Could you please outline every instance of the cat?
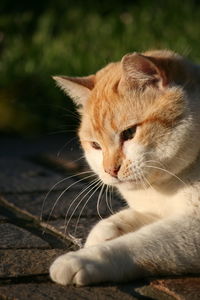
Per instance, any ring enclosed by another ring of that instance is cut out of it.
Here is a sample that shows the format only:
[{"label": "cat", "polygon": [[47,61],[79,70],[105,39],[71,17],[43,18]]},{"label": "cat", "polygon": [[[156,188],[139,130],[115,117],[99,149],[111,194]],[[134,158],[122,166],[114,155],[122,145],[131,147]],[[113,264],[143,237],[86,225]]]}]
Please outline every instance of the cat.
[{"label": "cat", "polygon": [[85,156],[91,168],[105,184],[116,187],[129,206],[96,224],[88,235],[84,248],[74,252],[70,252],[57,258],[50,267],[50,275],[53,281],[63,285],[87,285],[103,282],[123,282],[149,276],[172,275],[200,272],[200,133],[200,68],[178,54],[168,50],[156,50],[143,53],[131,53],[124,56],[120,62],[110,63],[94,75],[83,77],[72,77],[58,76],[54,77],[58,85],[75,101],[81,116],[81,124],[79,130],[80,141],[84,150]]}]

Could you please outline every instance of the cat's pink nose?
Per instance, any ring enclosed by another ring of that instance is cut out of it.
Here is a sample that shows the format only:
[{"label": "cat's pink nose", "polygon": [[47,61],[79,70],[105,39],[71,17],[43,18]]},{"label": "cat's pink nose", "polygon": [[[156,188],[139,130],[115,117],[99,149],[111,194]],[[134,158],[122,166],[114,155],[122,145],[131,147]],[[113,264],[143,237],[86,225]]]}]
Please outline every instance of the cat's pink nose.
[{"label": "cat's pink nose", "polygon": [[116,179],[120,168],[120,166],[112,168],[107,168],[106,167],[105,172],[109,174],[113,177],[116,177]]}]

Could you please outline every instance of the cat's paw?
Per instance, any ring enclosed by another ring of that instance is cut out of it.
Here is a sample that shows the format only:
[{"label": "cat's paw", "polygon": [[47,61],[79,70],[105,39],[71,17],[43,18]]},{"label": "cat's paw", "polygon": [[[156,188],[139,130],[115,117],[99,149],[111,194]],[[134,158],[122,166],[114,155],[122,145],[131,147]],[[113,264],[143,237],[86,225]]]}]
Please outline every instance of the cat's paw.
[{"label": "cat's paw", "polygon": [[82,286],[84,285],[88,285],[92,283],[101,282],[105,280],[105,273],[108,274],[109,272],[109,264],[106,263],[106,259],[103,252],[100,248],[94,247],[84,249],[74,252],[70,252],[58,257],[53,263],[50,268],[50,276],[52,280],[60,284],[65,285],[69,285],[73,284]]},{"label": "cat's paw", "polygon": [[102,220],[92,229],[88,236],[85,244],[84,247],[87,247],[103,243],[103,242],[108,241],[114,239],[118,237],[124,233],[121,228],[120,228],[114,223],[110,221],[106,220]]}]

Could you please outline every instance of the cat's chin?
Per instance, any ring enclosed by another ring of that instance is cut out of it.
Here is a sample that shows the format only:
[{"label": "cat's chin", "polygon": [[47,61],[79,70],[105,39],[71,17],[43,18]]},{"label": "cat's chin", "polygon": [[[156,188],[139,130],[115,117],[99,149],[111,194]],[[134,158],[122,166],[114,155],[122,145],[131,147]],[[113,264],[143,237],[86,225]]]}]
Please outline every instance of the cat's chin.
[{"label": "cat's chin", "polygon": [[124,188],[128,190],[133,190],[142,189],[144,188],[144,184],[143,186],[140,181],[130,180],[124,181],[117,178],[101,178],[100,176],[100,178],[104,184],[111,186],[120,187]]},{"label": "cat's chin", "polygon": [[103,174],[102,176],[102,174],[98,174],[99,177],[102,182],[107,185],[112,186],[117,186],[121,181],[117,178],[115,178],[107,174]]},{"label": "cat's chin", "polygon": [[144,189],[144,185],[141,184],[141,182],[133,180],[129,180],[127,181],[119,181],[117,185],[116,183],[116,187],[117,187],[128,190],[133,190]]}]

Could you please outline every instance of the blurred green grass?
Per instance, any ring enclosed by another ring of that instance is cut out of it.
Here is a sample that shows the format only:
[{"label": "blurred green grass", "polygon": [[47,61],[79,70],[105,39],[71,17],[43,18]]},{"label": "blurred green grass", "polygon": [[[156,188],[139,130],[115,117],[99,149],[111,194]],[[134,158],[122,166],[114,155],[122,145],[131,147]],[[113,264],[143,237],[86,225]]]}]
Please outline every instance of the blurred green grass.
[{"label": "blurred green grass", "polygon": [[0,10],[0,131],[25,135],[34,135],[44,132],[48,133],[73,130],[77,123],[73,113],[74,109],[72,104],[54,85],[51,75],[60,74],[79,76],[93,73],[109,62],[119,60],[126,52],[141,51],[158,48],[169,48],[189,57],[196,61],[200,61],[200,5],[198,1],[180,1],[176,0],[162,1],[103,1],[83,1],[45,0],[41,2],[30,0],[28,3],[24,1],[14,3],[10,0],[2,0]]}]

